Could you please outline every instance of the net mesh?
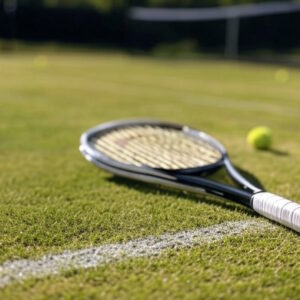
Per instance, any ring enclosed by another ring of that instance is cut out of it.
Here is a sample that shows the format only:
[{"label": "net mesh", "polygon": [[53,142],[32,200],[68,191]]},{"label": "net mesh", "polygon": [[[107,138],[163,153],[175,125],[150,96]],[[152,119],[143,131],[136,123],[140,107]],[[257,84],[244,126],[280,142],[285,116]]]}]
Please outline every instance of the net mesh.
[{"label": "net mesh", "polygon": [[103,135],[94,137],[91,142],[95,148],[109,158],[118,162],[140,167],[143,166],[154,168],[170,170],[194,168],[206,166],[215,163],[220,160],[222,156],[221,152],[199,137],[196,138],[188,135],[181,130],[170,128],[164,128],[157,126],[133,126],[111,131]]}]

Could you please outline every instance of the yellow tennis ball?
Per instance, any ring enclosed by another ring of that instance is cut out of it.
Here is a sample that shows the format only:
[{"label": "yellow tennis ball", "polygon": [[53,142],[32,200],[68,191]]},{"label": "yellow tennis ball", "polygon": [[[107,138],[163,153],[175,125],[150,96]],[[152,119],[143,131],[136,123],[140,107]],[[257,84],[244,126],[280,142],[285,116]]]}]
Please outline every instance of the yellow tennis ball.
[{"label": "yellow tennis ball", "polygon": [[289,74],[288,70],[284,69],[278,69],[275,73],[275,80],[280,83],[284,83],[288,82],[289,78]]},{"label": "yellow tennis ball", "polygon": [[47,56],[43,55],[39,55],[35,57],[34,62],[34,67],[38,69],[42,69],[46,68],[48,64],[48,60]]},{"label": "yellow tennis ball", "polygon": [[272,144],[272,132],[268,127],[264,127],[262,126],[260,127],[256,127],[251,130],[248,134],[247,138],[247,142],[251,145],[257,149],[260,149],[265,150],[270,148]]}]

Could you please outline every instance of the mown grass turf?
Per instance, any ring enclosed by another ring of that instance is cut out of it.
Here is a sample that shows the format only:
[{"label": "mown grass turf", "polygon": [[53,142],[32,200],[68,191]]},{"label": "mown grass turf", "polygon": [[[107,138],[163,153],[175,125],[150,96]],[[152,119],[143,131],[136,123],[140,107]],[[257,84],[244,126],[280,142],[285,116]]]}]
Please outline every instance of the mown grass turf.
[{"label": "mown grass turf", "polygon": [[[257,218],[254,213],[236,204],[217,199],[164,190],[153,186],[116,178],[88,164],[81,156],[78,150],[79,137],[82,132],[98,123],[115,119],[137,117],[150,117],[182,123],[204,130],[218,138],[227,148],[234,163],[260,180],[266,189],[300,201],[299,181],[300,145],[299,133],[300,107],[300,71],[290,68],[288,82],[277,82],[275,74],[279,67],[213,61],[163,60],[130,56],[118,53],[74,52],[36,48],[29,52],[0,53],[0,262],[21,258],[35,258],[47,253],[58,253],[66,249],[76,249],[107,243],[125,241],[136,238],[216,224],[227,221]],[[140,259],[44,280],[31,280],[24,284],[7,287],[0,292],[0,298],[91,298],[143,298],[152,294],[154,298],[253,298],[292,299],[299,295],[300,266],[298,261],[300,241],[297,234],[278,226],[278,230],[267,234],[233,239],[214,245],[198,247],[190,251],[170,252],[155,260]],[[269,125],[274,131],[274,151],[259,152],[248,147],[245,141],[247,132],[255,125]]]}]

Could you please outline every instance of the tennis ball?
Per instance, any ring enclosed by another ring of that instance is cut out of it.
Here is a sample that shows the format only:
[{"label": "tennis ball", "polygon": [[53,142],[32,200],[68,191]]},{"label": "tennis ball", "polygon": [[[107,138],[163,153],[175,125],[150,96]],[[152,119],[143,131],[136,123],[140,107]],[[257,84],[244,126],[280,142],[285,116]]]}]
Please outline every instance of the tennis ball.
[{"label": "tennis ball", "polygon": [[286,83],[289,79],[289,74],[288,70],[284,69],[278,69],[275,73],[275,80],[280,83]]},{"label": "tennis ball", "polygon": [[34,62],[34,67],[37,69],[42,69],[46,68],[48,64],[48,60],[47,56],[43,55],[39,55],[35,57]]},{"label": "tennis ball", "polygon": [[247,142],[251,145],[257,149],[260,149],[265,150],[270,148],[272,143],[272,132],[268,127],[264,127],[262,126],[260,127],[256,127],[251,130],[248,134],[247,138]]}]

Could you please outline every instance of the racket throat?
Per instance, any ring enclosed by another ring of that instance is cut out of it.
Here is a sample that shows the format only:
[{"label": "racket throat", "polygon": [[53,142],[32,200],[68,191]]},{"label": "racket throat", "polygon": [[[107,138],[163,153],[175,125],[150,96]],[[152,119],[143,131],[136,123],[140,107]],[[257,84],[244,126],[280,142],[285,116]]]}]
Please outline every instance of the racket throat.
[{"label": "racket throat", "polygon": [[177,174],[176,178],[179,183],[188,185],[190,186],[199,187],[205,190],[206,193],[214,195],[223,198],[235,201],[246,206],[251,207],[251,200],[253,193],[243,190],[227,185],[218,183],[208,179],[193,176]]},{"label": "racket throat", "polygon": [[231,163],[228,157],[226,156],[224,160],[224,164],[225,166],[227,171],[233,180],[244,189],[246,189],[254,193],[261,192],[262,190],[251,183],[240,174]]}]

